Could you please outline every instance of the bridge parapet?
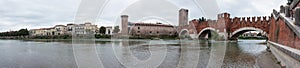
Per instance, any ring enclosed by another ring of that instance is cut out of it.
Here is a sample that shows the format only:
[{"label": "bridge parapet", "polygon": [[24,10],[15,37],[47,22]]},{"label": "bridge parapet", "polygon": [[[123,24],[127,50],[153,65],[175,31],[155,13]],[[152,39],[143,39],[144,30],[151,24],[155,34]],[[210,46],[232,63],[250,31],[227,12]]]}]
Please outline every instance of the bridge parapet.
[{"label": "bridge parapet", "polygon": [[270,36],[269,34],[270,41],[274,42],[287,46],[298,49],[300,49],[300,26],[296,26],[298,25],[294,24],[295,20],[294,21],[292,17],[286,17],[284,13],[279,13],[275,10],[273,10],[272,17],[273,17],[271,22],[270,20]]},{"label": "bridge parapet", "polygon": [[[259,22],[266,22],[270,21],[271,16],[257,16],[253,17],[233,17],[235,18],[231,19],[231,22],[239,22],[240,23],[245,22],[249,22],[253,23],[254,21],[254,23]],[[250,20],[250,18],[251,18],[251,19]]]},{"label": "bridge parapet", "polygon": [[[299,9],[300,5],[299,0],[289,0],[289,4],[288,2],[286,6],[280,6],[280,11],[273,10],[269,23],[269,28],[270,32],[268,36],[269,40],[268,45],[270,47],[271,51],[275,56],[281,63],[282,65],[287,67],[288,68],[296,68],[300,66],[300,58],[299,60],[300,54],[299,55],[300,49],[300,26],[296,24],[300,22],[300,9]],[[299,11],[298,13],[297,10],[299,10]],[[299,20],[299,22],[296,21]]]},{"label": "bridge parapet", "polygon": [[252,27],[261,29],[266,32],[268,33],[269,27],[268,28],[269,22],[271,19],[271,17],[269,16],[256,16],[254,17],[234,17],[233,19],[229,19],[232,21],[228,22],[226,22],[230,24],[227,24],[227,26],[228,32],[233,32],[238,29],[245,27]]}]

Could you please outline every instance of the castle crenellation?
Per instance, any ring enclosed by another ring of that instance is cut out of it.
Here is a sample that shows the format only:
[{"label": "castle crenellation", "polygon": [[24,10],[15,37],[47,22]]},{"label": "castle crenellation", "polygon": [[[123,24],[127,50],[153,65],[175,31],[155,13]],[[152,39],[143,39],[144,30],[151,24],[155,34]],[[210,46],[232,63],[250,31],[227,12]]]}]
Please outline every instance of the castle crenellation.
[{"label": "castle crenellation", "polygon": [[250,23],[259,23],[271,21],[270,20],[271,17],[269,16],[255,16],[253,17],[235,17],[231,19],[230,18],[231,23],[235,23],[233,22],[240,23],[245,23],[243,22]]}]

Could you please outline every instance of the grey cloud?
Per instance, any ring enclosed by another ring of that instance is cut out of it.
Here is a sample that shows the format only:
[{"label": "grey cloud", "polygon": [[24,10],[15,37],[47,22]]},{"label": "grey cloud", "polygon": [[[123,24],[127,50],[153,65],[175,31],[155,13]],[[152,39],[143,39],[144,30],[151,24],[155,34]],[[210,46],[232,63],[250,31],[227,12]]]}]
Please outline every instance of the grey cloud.
[{"label": "grey cloud", "polygon": [[[27,28],[31,29],[34,28],[49,27],[53,26],[57,24],[65,24],[76,21],[74,19],[76,14],[81,1],[82,0],[0,0],[0,27],[0,31],[17,30],[21,28]],[[287,2],[284,0],[262,0],[264,1],[258,0],[216,0],[218,4],[221,11],[225,11],[230,13],[234,16],[256,16],[267,15],[275,8],[279,8],[279,6]],[[176,5],[174,10],[173,7],[166,7],[162,4],[157,4],[153,3],[152,5],[156,6],[158,11],[154,11],[157,15],[165,18],[176,24],[177,23],[178,13],[179,8],[186,8],[190,10],[190,19],[193,19],[201,17],[205,15],[199,7],[195,6],[194,0],[165,0],[169,3]],[[139,0],[110,0],[107,4],[103,9],[102,13],[98,19],[97,25],[102,26],[113,25],[120,22],[114,22],[120,20],[120,16],[125,9],[132,4]],[[147,6],[140,5],[132,8],[129,12],[138,12],[142,15],[151,15],[151,13],[140,13],[146,10],[137,8],[142,8]],[[130,16],[131,21],[136,22],[139,18],[139,13],[135,14],[131,13]],[[265,8],[267,10],[261,10]],[[143,4],[148,4],[147,2]],[[204,5],[206,4],[201,4]],[[170,9],[172,10],[167,10]]]},{"label": "grey cloud", "polygon": [[[276,9],[276,7],[280,7],[279,6],[284,4],[285,2],[286,4],[285,0],[219,0],[217,1],[220,7],[221,11],[226,12],[228,12],[232,14],[232,16],[263,16],[270,15],[270,14],[272,11],[272,9]],[[260,10],[260,9],[264,9],[265,10]]]},{"label": "grey cloud", "polygon": [[[165,18],[169,20],[172,24],[177,25],[178,11],[181,8],[185,8],[189,9],[190,17],[190,19],[193,19],[198,18],[203,16],[202,12],[201,14],[201,9],[199,9],[196,5],[193,0],[142,0],[138,1],[133,1],[133,3],[126,4],[123,4],[119,2],[117,2],[112,5],[109,5],[105,7],[110,9],[104,9],[103,15],[99,18],[102,20],[106,20],[106,22],[109,22],[118,25],[117,23],[119,23],[120,15],[124,14],[128,14],[130,17],[130,21],[135,22],[137,22],[138,19],[148,16],[156,16]],[[112,9],[113,8],[119,8],[117,9]],[[112,0],[115,1],[117,0]],[[112,3],[111,1],[110,3]]]},{"label": "grey cloud", "polygon": [[0,2],[1,10],[0,8],[1,15],[0,13],[0,18],[4,18],[6,19],[1,19],[0,22],[11,23],[9,24],[0,24],[0,31],[7,31],[11,29],[12,30],[17,30],[21,28],[30,28],[28,29],[35,28],[39,28],[43,26],[53,26],[56,24],[63,22],[72,22],[77,8],[80,1],[78,0],[63,0],[65,1],[57,0],[46,0],[48,1],[40,0],[29,0],[31,1],[23,0],[1,0]]}]

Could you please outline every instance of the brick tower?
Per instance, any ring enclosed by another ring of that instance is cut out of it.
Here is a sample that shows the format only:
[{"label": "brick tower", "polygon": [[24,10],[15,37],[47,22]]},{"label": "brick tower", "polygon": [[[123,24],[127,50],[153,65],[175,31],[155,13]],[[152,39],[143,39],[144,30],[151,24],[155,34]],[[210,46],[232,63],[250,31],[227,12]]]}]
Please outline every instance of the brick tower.
[{"label": "brick tower", "polygon": [[177,26],[183,26],[188,25],[188,10],[186,9],[180,9],[179,12],[179,25]]},{"label": "brick tower", "polygon": [[123,35],[128,35],[128,15],[121,15],[121,20],[122,28],[121,26],[122,30],[121,32],[122,34]]}]

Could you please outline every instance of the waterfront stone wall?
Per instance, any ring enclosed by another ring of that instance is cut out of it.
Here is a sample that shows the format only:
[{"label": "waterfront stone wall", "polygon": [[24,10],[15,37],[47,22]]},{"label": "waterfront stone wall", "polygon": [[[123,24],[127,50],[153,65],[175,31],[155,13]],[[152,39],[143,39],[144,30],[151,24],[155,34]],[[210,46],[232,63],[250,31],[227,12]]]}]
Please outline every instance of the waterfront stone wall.
[{"label": "waterfront stone wall", "polygon": [[178,34],[176,33],[176,29],[175,27],[171,25],[161,24],[145,23],[134,23],[134,25],[130,27],[130,32],[129,30],[130,35],[135,36],[172,36]]},{"label": "waterfront stone wall", "polygon": [[277,59],[277,63],[281,63],[279,64],[283,66],[281,67],[291,68],[295,68],[300,67],[300,61],[299,63],[300,57],[300,50],[295,49],[287,46],[275,43],[276,42],[269,41],[267,45],[272,53]]}]

